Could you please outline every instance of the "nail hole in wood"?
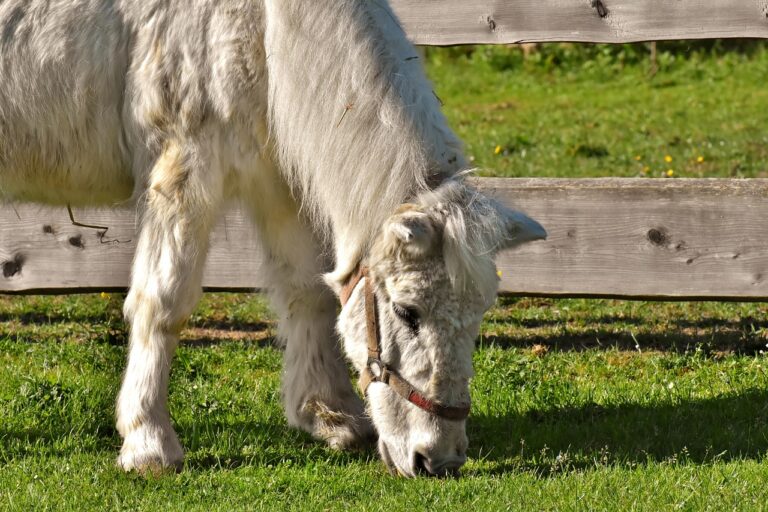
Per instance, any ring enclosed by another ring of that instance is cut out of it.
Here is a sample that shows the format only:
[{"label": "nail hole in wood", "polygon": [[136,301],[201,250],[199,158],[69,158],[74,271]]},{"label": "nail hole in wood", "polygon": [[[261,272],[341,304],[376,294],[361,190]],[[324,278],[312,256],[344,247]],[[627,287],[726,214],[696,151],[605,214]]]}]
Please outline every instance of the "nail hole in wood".
[{"label": "nail hole in wood", "polygon": [[592,7],[597,10],[598,15],[602,18],[605,18],[608,14],[609,12],[602,0],[592,0]]},{"label": "nail hole in wood", "polygon": [[80,249],[84,249],[85,247],[84,243],[82,239],[82,235],[77,235],[69,238],[68,243],[73,246]]},{"label": "nail hole in wood", "polygon": [[50,225],[44,225],[42,231],[43,229],[43,233],[48,234],[54,234],[54,230],[52,226]]}]

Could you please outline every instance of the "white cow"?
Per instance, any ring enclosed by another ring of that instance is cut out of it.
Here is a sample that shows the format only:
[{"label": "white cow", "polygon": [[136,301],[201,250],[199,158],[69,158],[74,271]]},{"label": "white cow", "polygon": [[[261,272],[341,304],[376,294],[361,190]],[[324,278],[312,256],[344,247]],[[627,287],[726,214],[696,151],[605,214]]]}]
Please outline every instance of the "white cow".
[{"label": "white cow", "polygon": [[[267,252],[271,294],[285,348],[283,399],[288,422],[342,449],[379,435],[379,449],[389,468],[404,475],[452,473],[464,462],[467,443],[465,428],[473,343],[483,311],[490,305],[498,285],[492,256],[500,249],[545,236],[539,224],[476,193],[461,181],[465,163],[460,143],[447,125],[416,54],[385,0],[4,0],[0,2],[0,186],[6,199],[77,205],[110,205],[134,200],[142,222],[125,314],[131,326],[129,358],[117,406],[117,427],[124,442],[117,462],[126,470],[152,471],[182,465],[183,451],[171,424],[167,403],[169,369],[181,327],[198,300],[210,229],[227,200],[238,199],[249,209]],[[346,300],[338,326],[348,358],[361,373],[369,404],[368,411],[353,389],[335,332],[336,302],[332,289]]]}]

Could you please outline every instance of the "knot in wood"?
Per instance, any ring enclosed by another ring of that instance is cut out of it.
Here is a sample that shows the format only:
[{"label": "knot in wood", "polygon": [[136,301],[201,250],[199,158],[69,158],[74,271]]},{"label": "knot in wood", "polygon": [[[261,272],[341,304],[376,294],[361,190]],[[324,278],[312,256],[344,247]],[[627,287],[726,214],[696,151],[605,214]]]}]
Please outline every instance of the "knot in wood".
[{"label": "knot in wood", "polygon": [[8,260],[2,263],[2,268],[4,278],[9,278],[14,276],[20,273],[24,262],[24,258],[22,254],[18,254],[14,256],[13,260]]},{"label": "knot in wood", "polygon": [[653,228],[648,231],[647,236],[648,240],[654,245],[659,246],[664,246],[668,244],[669,238],[667,232],[662,228]]}]

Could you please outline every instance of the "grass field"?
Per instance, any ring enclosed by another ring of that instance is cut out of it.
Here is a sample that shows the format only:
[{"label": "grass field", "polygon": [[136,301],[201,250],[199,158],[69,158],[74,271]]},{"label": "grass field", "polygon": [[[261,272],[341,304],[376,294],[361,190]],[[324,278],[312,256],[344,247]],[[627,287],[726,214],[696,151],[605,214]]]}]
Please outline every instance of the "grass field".
[{"label": "grass field", "polygon": [[[486,317],[477,344],[472,415],[468,423],[471,456],[461,480],[407,480],[390,477],[373,452],[335,453],[286,425],[279,403],[280,351],[273,347],[274,319],[261,296],[207,294],[191,320],[172,370],[170,408],[188,458],[182,474],[146,478],[123,474],[113,465],[120,443],[114,428],[114,402],[125,357],[125,329],[120,316],[121,296],[104,294],[73,297],[0,297],[0,510],[158,510],[428,510],[462,506],[469,510],[755,510],[768,509],[768,304],[626,302],[605,300],[500,299]],[[766,131],[768,52],[664,58],[657,74],[649,78],[645,63],[618,66],[613,60],[598,69],[585,63],[563,69],[517,63],[494,48],[472,52],[430,51],[427,61],[448,114],[483,173],[510,176],[668,176],[762,176],[767,169],[768,135]]]},{"label": "grass field", "polygon": [[650,78],[647,63],[629,66],[619,64],[609,55],[598,64],[593,60],[552,69],[540,64],[516,65],[507,48],[485,47],[469,55],[454,56],[446,50],[429,52],[430,72],[449,119],[466,144],[468,156],[484,175],[556,177],[666,177],[671,169],[673,177],[768,177],[768,132],[765,124],[768,89],[761,86],[768,73],[768,49],[748,54],[728,53],[721,55],[680,54],[662,59],[660,71]]}]

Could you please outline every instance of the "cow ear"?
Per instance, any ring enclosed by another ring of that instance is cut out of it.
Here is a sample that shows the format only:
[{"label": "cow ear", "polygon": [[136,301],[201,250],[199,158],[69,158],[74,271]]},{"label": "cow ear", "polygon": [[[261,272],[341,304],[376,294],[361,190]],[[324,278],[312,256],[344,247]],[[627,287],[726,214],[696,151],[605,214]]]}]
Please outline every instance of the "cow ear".
[{"label": "cow ear", "polygon": [[496,248],[496,252],[507,249],[511,249],[527,242],[546,239],[548,234],[541,224],[522,213],[508,208],[496,202],[495,207],[497,214],[496,221],[498,225],[493,231],[500,235],[499,239],[493,244]]},{"label": "cow ear", "polygon": [[513,210],[466,184],[462,178],[447,180],[436,189],[419,195],[419,204],[431,215],[441,234],[443,257],[450,280],[457,289],[466,289],[470,286],[478,291],[489,301],[495,296],[498,284],[498,278],[495,270],[494,257],[498,252],[530,241],[546,238],[546,232],[540,224],[522,213]]},{"label": "cow ear", "polygon": [[547,235],[546,230],[536,221],[524,214],[509,208],[492,198],[479,192],[461,181],[456,180],[446,182],[433,192],[423,196],[422,200],[427,208],[442,216],[448,230],[457,243],[465,246],[477,255],[486,254],[494,255],[501,250],[512,248],[530,241],[545,239]]},{"label": "cow ear", "polygon": [[414,205],[403,205],[385,222],[383,242],[384,249],[388,254],[407,259],[421,259],[432,253],[436,246],[438,237],[436,228],[430,216]]}]

